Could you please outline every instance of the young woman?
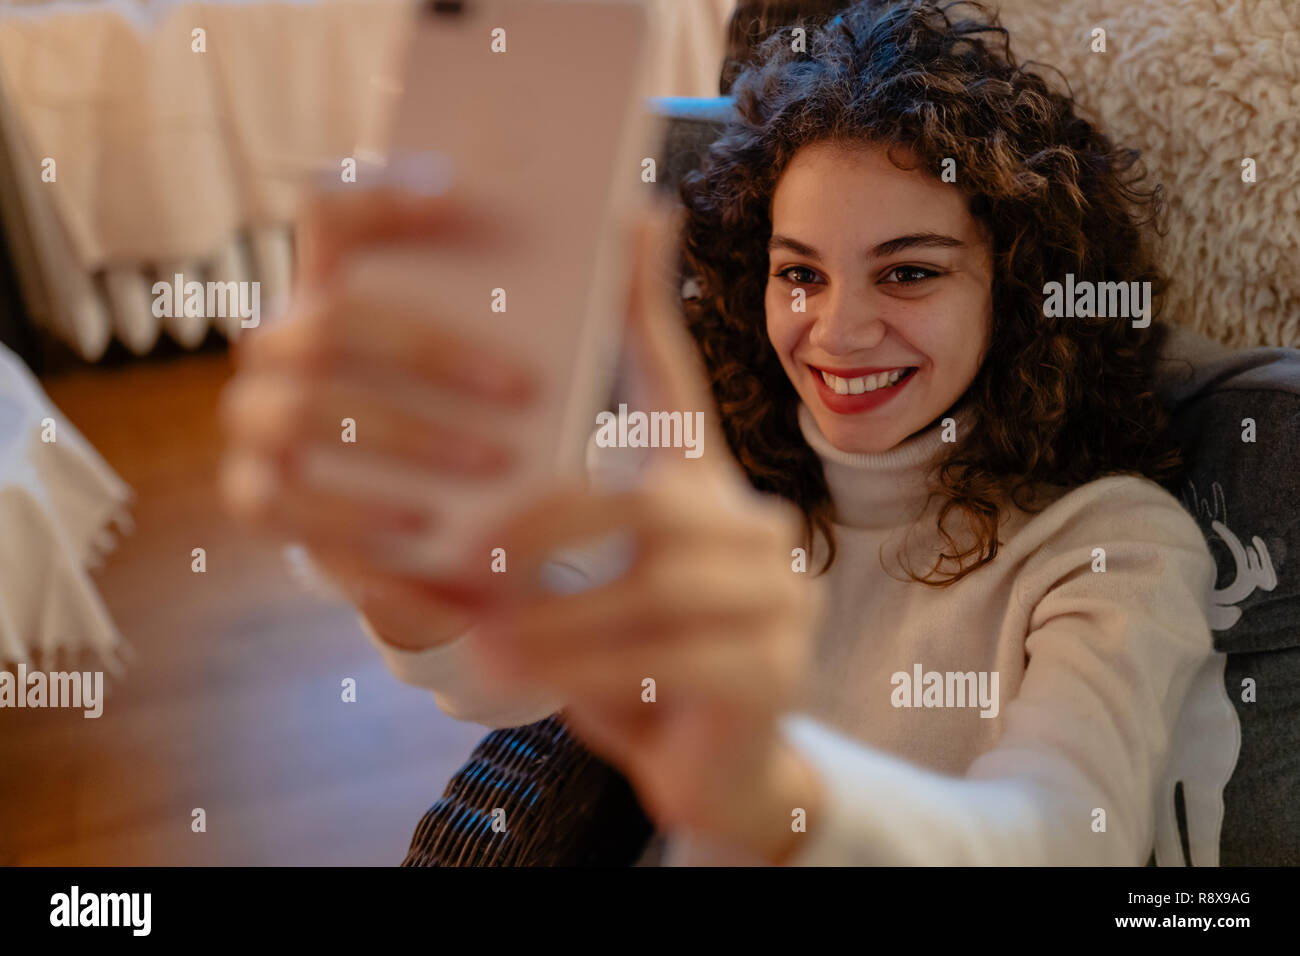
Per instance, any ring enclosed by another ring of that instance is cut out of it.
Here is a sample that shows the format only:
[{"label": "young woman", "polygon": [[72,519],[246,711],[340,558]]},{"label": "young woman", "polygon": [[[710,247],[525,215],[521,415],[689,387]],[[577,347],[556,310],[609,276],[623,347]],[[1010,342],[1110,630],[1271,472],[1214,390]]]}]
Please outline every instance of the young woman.
[{"label": "young woman", "polygon": [[[789,34],[773,35],[732,88],[738,115],[685,188],[684,252],[700,288],[687,310],[694,354],[662,293],[663,227],[647,231],[628,323],[646,379],[646,410],[704,410],[716,424],[698,461],[659,448],[632,487],[620,478],[621,450],[597,452],[592,486],[545,493],[468,555],[462,585],[394,580],[367,558],[369,528],[413,523],[373,505],[334,500],[305,485],[292,466],[314,435],[359,403],[382,425],[384,451],[467,472],[509,466],[448,426],[412,449],[413,414],[376,383],[403,373],[452,385],[462,355],[484,400],[520,401],[527,361],[378,317],[363,344],[343,321],[360,303],[322,283],[330,257],[401,220],[408,235],[438,222],[445,209],[396,197],[318,207],[324,245],[310,250],[304,273],[314,304],[251,342],[226,409],[235,441],[226,473],[227,498],[240,513],[308,542],[319,562],[356,595],[372,638],[399,677],[432,688],[446,713],[499,726],[528,722],[559,709],[594,750],[621,768],[671,842],[669,862],[1020,864],[1146,863],[1152,845],[1154,805],[1173,725],[1194,672],[1212,651],[1205,610],[1215,568],[1196,523],[1160,485],[1179,465],[1150,383],[1161,326],[1138,315],[1085,316],[1045,306],[1049,283],[1147,282],[1157,307],[1162,286],[1144,231],[1160,203],[1129,175],[1136,161],[1014,60],[996,20],[979,6],[942,7],[931,0],[863,0],[793,49]],[[371,390],[320,372],[322,349],[370,372]],[[634,543],[626,572],[585,544],[612,534]],[[536,584],[545,563],[578,579],[561,589]],[[509,575],[482,574],[491,547],[507,548]]]}]

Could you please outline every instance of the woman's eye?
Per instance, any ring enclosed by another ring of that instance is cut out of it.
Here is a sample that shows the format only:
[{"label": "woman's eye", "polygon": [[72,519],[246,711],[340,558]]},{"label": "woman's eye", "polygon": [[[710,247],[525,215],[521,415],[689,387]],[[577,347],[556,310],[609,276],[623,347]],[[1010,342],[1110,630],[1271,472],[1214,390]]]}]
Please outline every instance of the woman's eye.
[{"label": "woman's eye", "polygon": [[796,284],[811,284],[815,282],[817,277],[813,271],[805,267],[797,266],[789,267],[776,273],[777,276],[784,278]]},{"label": "woman's eye", "polygon": [[938,272],[920,267],[903,266],[890,269],[889,276],[903,275],[908,277],[885,280],[891,284],[910,285],[916,284],[928,278],[939,276]]}]

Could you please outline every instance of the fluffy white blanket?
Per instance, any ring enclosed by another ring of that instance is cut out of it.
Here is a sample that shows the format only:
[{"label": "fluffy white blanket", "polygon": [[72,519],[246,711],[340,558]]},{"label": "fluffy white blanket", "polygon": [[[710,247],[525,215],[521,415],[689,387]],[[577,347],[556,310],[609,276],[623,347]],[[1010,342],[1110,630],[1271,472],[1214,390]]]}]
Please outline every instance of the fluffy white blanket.
[{"label": "fluffy white blanket", "polygon": [[[1164,317],[1231,346],[1300,346],[1300,28],[1300,2],[1288,0],[993,0],[1012,36],[1012,48],[1019,58],[1038,60],[1062,70],[1077,95],[1119,143],[1141,148],[1153,181],[1163,183],[1169,199],[1169,233],[1161,247],[1162,262],[1174,280]],[[1105,52],[1094,52],[1094,30],[1105,30]],[[1243,181],[1243,162],[1253,159],[1255,182]]]}]

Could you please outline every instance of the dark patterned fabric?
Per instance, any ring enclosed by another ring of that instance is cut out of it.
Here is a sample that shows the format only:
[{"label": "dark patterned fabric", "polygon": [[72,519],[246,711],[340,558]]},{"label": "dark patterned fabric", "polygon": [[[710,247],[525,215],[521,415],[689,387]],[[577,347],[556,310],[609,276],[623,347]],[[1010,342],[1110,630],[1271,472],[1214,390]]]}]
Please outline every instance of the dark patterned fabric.
[{"label": "dark patterned fabric", "polygon": [[421,818],[403,866],[631,866],[639,860],[653,830],[627,781],[611,767],[593,755],[571,735],[557,715],[523,727],[493,731],[478,744],[468,762],[451,778],[441,798]]}]

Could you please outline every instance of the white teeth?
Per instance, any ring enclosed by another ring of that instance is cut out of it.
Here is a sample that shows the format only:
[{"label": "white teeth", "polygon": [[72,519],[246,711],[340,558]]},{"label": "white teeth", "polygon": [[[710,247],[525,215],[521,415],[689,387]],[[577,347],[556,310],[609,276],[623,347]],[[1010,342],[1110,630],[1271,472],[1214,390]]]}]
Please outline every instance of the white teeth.
[{"label": "white teeth", "polygon": [[891,371],[876,373],[851,379],[845,379],[821,370],[822,380],[839,395],[858,394],[873,391],[879,388],[895,384],[905,373],[907,369],[899,368]]}]

